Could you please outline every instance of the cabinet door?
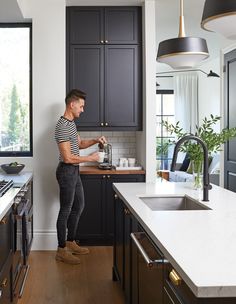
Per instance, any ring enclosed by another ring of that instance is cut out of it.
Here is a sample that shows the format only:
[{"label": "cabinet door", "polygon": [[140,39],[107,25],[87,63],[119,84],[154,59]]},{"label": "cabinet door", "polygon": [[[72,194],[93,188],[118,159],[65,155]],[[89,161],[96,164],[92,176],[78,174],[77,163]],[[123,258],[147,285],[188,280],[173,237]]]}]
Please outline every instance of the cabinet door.
[{"label": "cabinet door", "polygon": [[141,37],[141,8],[129,7],[110,7],[105,9],[105,39],[106,43],[111,44],[136,44],[140,43]]},{"label": "cabinet door", "polygon": [[102,8],[94,7],[67,7],[67,39],[70,44],[100,44],[104,37],[104,18],[103,14],[104,10]]},{"label": "cabinet door", "polygon": [[74,45],[70,47],[69,74],[68,91],[74,88],[82,89],[87,95],[84,110],[80,117],[76,122],[78,127],[93,126],[99,126],[103,120],[103,88],[104,70],[103,66],[104,54],[104,50],[103,46],[95,45]]},{"label": "cabinet door", "polygon": [[123,203],[118,197],[115,201],[115,205],[114,209],[115,213],[115,228],[114,249],[113,254],[114,252],[114,261],[113,270],[115,270],[115,273],[116,279],[120,281],[122,287],[124,287],[124,210]]},{"label": "cabinet door", "polygon": [[6,214],[0,221],[0,271],[12,251],[12,225],[13,225],[11,209]]},{"label": "cabinet door", "polygon": [[141,83],[140,78],[141,74],[139,70],[141,65],[140,62],[139,47],[135,45],[123,46],[125,45],[110,45],[105,47],[105,122],[112,127],[137,127],[137,129],[141,126],[140,109],[141,103],[140,99],[141,95]]},{"label": "cabinet door", "polygon": [[12,303],[11,300],[11,276],[12,278],[11,271],[11,266],[12,260],[11,256],[9,256],[4,266],[0,271],[0,304],[8,304]]},{"label": "cabinet door", "polygon": [[144,182],[145,177],[143,176],[145,175],[111,175],[110,178],[107,178],[106,191],[106,209],[105,207],[106,213],[106,229],[107,239],[112,243],[114,236],[114,205],[116,202],[114,198],[115,192],[114,192],[112,184],[115,183],[140,182]]},{"label": "cabinet door", "polygon": [[104,199],[103,195],[104,191],[104,184],[103,179],[101,175],[81,175],[84,190],[85,200],[85,207],[80,219],[78,227],[78,239],[85,243],[89,243],[96,244],[96,242],[102,241],[104,238]]}]

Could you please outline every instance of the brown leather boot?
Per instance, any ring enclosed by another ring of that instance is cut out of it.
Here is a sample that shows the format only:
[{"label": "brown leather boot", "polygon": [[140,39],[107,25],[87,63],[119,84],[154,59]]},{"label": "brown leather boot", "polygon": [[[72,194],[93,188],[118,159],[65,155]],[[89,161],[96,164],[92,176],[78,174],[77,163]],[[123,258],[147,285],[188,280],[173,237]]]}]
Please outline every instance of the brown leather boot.
[{"label": "brown leather boot", "polygon": [[89,253],[89,249],[84,247],[80,247],[75,241],[71,242],[73,241],[66,241],[66,246],[68,249],[72,254],[76,255],[83,254],[81,255],[87,254]]},{"label": "brown leather boot", "polygon": [[72,254],[70,250],[69,251],[67,247],[62,248],[58,247],[55,259],[58,261],[61,261],[68,264],[76,265],[80,263],[80,259]]}]

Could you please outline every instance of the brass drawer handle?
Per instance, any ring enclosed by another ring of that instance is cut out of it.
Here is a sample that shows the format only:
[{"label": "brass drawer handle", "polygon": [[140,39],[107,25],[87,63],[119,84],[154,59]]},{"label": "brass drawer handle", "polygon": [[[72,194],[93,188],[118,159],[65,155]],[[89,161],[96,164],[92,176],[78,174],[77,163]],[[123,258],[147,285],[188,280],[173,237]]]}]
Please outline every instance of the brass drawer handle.
[{"label": "brass drawer handle", "polygon": [[3,288],[4,288],[8,285],[7,284],[8,281],[6,277],[2,282],[0,286]]},{"label": "brass drawer handle", "polygon": [[182,280],[181,278],[178,274],[173,268],[172,270],[169,274],[169,278],[174,285],[179,286],[181,284]]},{"label": "brass drawer handle", "polygon": [[108,40],[105,40],[105,43],[108,43]]},{"label": "brass drawer handle", "polygon": [[115,199],[118,199],[118,195],[116,193],[114,196]]},{"label": "brass drawer handle", "polygon": [[104,126],[104,123],[103,122],[99,125]]},{"label": "brass drawer handle", "polygon": [[7,222],[7,217],[5,217],[0,221],[0,225],[5,225]]},{"label": "brass drawer handle", "polygon": [[108,126],[108,123],[106,121],[105,126]]},{"label": "brass drawer handle", "polygon": [[111,176],[109,175],[107,176],[108,180]]}]

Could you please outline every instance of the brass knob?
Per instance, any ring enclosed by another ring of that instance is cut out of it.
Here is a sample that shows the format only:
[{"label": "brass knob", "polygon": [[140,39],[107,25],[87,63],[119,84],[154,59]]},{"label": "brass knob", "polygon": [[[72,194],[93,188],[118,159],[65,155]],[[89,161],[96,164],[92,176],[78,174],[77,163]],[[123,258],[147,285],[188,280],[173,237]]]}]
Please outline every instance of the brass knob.
[{"label": "brass knob", "polygon": [[114,196],[115,199],[118,199],[118,195],[116,193]]},{"label": "brass knob", "polygon": [[104,123],[103,122],[99,125],[104,126]]},{"label": "brass knob", "polygon": [[105,174],[104,176],[103,174],[103,179],[106,178]]},{"label": "brass knob", "polygon": [[108,43],[108,40],[105,40],[105,43]]},{"label": "brass knob", "polygon": [[104,43],[104,40],[99,41],[102,43]]},{"label": "brass knob", "polygon": [[182,280],[180,276],[178,274],[173,268],[172,270],[169,274],[169,278],[174,285],[178,286],[180,285]]},{"label": "brass knob", "polygon": [[0,222],[1,225],[5,225],[7,222],[7,217],[4,217]]},{"label": "brass knob", "polygon": [[108,123],[106,121],[105,126],[108,126]]},{"label": "brass knob", "polygon": [[7,280],[8,282],[7,278],[4,278],[0,286],[3,288],[5,288],[7,285]]},{"label": "brass knob", "polygon": [[110,176],[110,175],[108,175],[107,177],[109,180]]}]

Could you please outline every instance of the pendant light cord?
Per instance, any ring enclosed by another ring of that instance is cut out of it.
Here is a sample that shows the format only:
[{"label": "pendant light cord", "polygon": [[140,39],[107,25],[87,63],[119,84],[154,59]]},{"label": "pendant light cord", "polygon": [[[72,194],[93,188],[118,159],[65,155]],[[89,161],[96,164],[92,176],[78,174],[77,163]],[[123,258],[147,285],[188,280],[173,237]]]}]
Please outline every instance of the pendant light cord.
[{"label": "pendant light cord", "polygon": [[179,34],[178,36],[179,38],[186,37],[185,30],[184,18],[183,11],[183,0],[180,0],[180,10],[179,25]]}]

